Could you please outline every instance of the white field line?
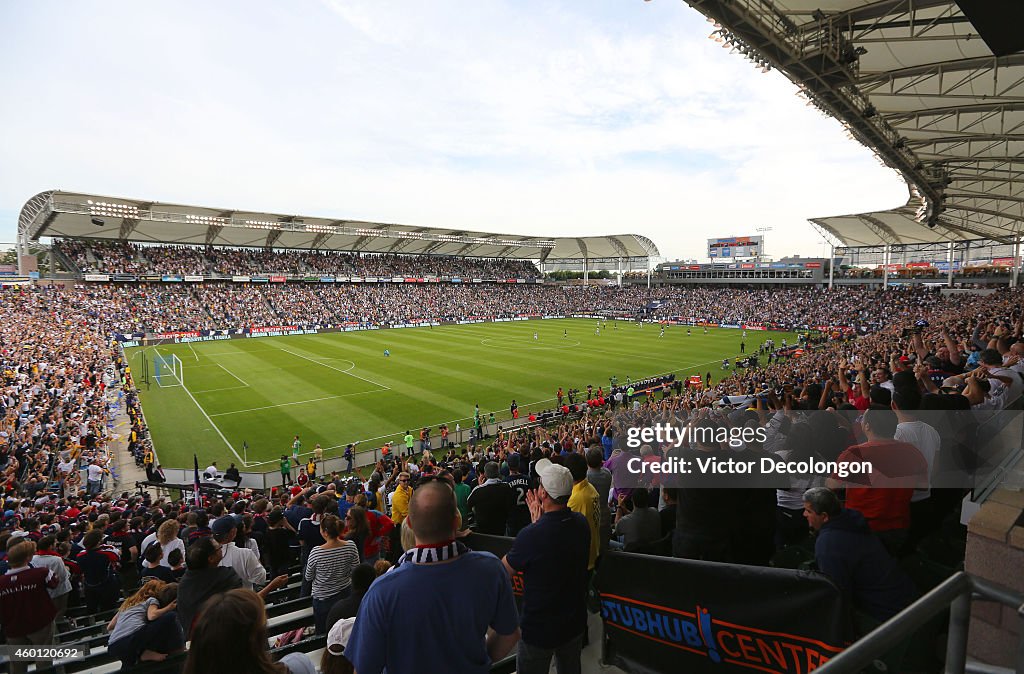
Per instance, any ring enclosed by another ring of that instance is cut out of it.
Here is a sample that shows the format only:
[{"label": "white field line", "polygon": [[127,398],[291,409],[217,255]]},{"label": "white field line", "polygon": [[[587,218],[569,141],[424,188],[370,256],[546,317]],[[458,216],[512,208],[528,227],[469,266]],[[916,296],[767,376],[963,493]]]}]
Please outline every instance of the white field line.
[{"label": "white field line", "polygon": [[202,390],[193,391],[193,393],[198,394],[210,393],[215,392],[233,390],[239,390],[249,388],[247,384],[246,386],[236,386],[219,388]]},{"label": "white field line", "polygon": [[240,382],[246,387],[250,386],[243,380],[225,367],[219,363],[216,364],[231,376]]},{"label": "white field line", "polygon": [[217,425],[213,421],[211,417],[195,398],[191,392],[182,384],[183,389],[200,411],[238,460],[245,468],[251,465],[242,458],[227,439]]},{"label": "white field line", "polygon": [[298,405],[334,399],[370,394],[381,393],[382,390],[367,391],[327,396],[318,398],[258,407],[212,414],[211,417],[217,417],[245,413],[282,407]]},{"label": "white field line", "polygon": [[[295,356],[325,367],[372,384],[386,390],[391,390],[389,386],[384,385],[374,381],[352,373],[347,370],[344,370],[327,364],[282,347],[278,347],[280,350]],[[339,360],[333,358],[329,360]]]},{"label": "white field line", "polygon": [[241,350],[226,352],[204,352],[202,356],[209,357],[230,356],[245,355],[264,352],[273,352],[278,349],[260,348],[262,349],[246,350]]},{"label": "white field line", "polygon": [[192,345],[191,343],[187,343],[187,345],[191,352],[192,352],[196,362],[199,362],[199,357]]}]

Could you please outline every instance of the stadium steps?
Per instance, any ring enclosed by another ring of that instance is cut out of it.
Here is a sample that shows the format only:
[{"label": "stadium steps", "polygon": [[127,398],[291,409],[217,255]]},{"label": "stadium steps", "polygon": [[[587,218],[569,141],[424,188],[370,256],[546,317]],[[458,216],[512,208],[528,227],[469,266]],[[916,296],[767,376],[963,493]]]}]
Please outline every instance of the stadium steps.
[{"label": "stadium steps", "polygon": [[[32,670],[49,674],[72,674],[85,671],[96,672],[118,671],[121,665],[107,650],[105,643],[106,635],[102,634],[88,639],[82,642],[82,648],[88,648],[89,654],[82,660],[64,660],[55,662],[52,666]],[[314,619],[311,598],[303,598],[276,606],[276,615],[271,615],[274,606],[268,606],[267,634],[269,638],[313,625]],[[271,649],[271,652],[279,657],[289,652],[306,649],[324,648],[324,637],[312,637],[279,649]],[[184,655],[171,658],[162,663],[156,663],[133,669],[133,671],[166,672],[179,671],[184,662]],[[62,642],[61,646],[74,645]],[[98,641],[104,645],[96,645]]]},{"label": "stadium steps", "polygon": [[57,263],[63,268],[73,273],[79,274],[83,273],[69,256],[65,255],[63,251],[57,246],[51,246],[50,251]]},{"label": "stadium steps", "polygon": [[[57,632],[56,637],[59,643],[72,643],[77,640],[89,637],[98,630],[102,630],[118,609],[114,609],[94,614],[88,614],[85,605],[72,606],[65,612],[65,618],[70,618],[82,623],[72,628]],[[296,564],[289,568],[289,584],[268,594],[266,601],[269,614],[273,607],[299,598],[302,580]],[[124,597],[131,596],[140,588],[136,587],[131,589],[124,593]],[[65,627],[69,624],[62,621]]]}]

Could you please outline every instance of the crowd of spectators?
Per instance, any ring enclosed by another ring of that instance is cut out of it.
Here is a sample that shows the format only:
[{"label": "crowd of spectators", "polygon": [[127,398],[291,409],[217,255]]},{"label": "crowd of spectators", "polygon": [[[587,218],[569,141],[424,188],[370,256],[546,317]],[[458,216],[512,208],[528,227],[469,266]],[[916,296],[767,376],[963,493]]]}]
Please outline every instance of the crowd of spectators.
[{"label": "crowd of spectators", "polygon": [[188,275],[208,275],[225,276],[258,274],[303,276],[309,274],[318,274],[347,277],[413,277],[436,276],[489,279],[538,278],[540,274],[532,262],[523,260],[481,259],[434,255],[366,254],[308,250],[269,250],[261,248],[233,248],[209,246],[167,245],[143,245],[117,241],[113,242],[92,240],[65,239],[54,242],[55,249],[63,253],[82,273]]},{"label": "crowd of spectators", "polygon": [[381,324],[458,320],[465,318],[585,314],[677,321],[696,324],[752,325],[787,330],[824,327],[850,328],[860,335],[876,332],[890,323],[916,319],[944,306],[957,306],[957,301],[929,291],[834,290],[812,289],[754,290],[690,288],[653,288],[575,285],[418,283],[414,284],[250,284],[209,282],[200,284],[84,284],[73,291],[118,332],[164,332],[174,330],[225,329],[274,324],[325,326],[347,322]]},{"label": "crowd of spectators", "polygon": [[[67,607],[83,602],[91,612],[121,608],[110,624],[110,649],[126,664],[167,657],[192,641],[185,671],[208,671],[221,638],[237,643],[234,662],[269,663],[262,606],[299,563],[316,619],[313,629],[329,636],[325,667],[343,660],[360,672],[399,671],[412,664],[438,671],[475,665],[478,672],[516,646],[519,671],[546,671],[552,657],[571,670],[586,636],[587,578],[609,548],[731,563],[766,565],[780,548],[810,542],[820,570],[833,578],[868,625],[889,618],[914,598],[915,588],[896,563],[936,529],[964,491],[930,482],[944,457],[970,455],[974,419],[948,415],[940,426],[924,410],[1005,410],[1024,392],[1024,297],[1020,291],[945,296],[925,291],[656,291],[652,296],[631,289],[505,285],[161,286],[92,284],[75,288],[38,288],[1,291],[3,515],[0,537],[0,619],[9,643],[47,644]],[[548,416],[551,424],[501,432],[493,441],[381,462],[364,481],[333,475],[283,492],[207,495],[201,505],[148,495],[105,494],[108,401],[123,396],[135,431],[140,426],[130,374],[108,337],[125,326],[193,328],[238,320],[282,320],[302,314],[359,320],[462,317],[498,313],[635,312],[655,299],[683,308],[688,320],[854,326],[832,339],[769,358],[766,366],[716,374],[694,372],[702,385],[673,390],[662,382],[638,382],[622,405],[577,403]],[[670,459],[774,457],[790,460],[875,460],[901,480],[884,490],[834,472],[811,470],[788,484],[755,483],[719,489],[699,488],[684,480],[636,478],[626,466]],[[707,430],[678,445],[670,441],[629,445],[629,429],[659,424]],[[516,536],[512,548],[501,562],[462,543],[469,523],[481,532]],[[521,613],[512,604],[510,572],[527,575]],[[716,432],[763,428],[764,435],[734,444]],[[290,656],[280,663],[291,672],[312,671],[308,658]],[[419,611],[406,611],[397,599],[413,591]],[[467,610],[451,613],[441,608],[454,603]]]},{"label": "crowd of spectators", "polygon": [[206,273],[208,265],[200,249],[182,245],[143,246],[136,246],[137,256],[143,258],[148,265],[142,270],[137,269],[130,273],[155,273],[173,275],[202,275]]},{"label": "crowd of spectators", "polygon": [[143,273],[151,269],[144,258],[139,254],[140,247],[134,244],[118,241],[91,241],[87,243],[80,240],[65,239],[55,242],[54,248],[61,253],[83,273],[126,273],[130,274]]},{"label": "crowd of spectators", "polygon": [[283,318],[268,303],[264,294],[258,286],[241,286],[225,285],[220,292],[212,293],[205,292],[205,289],[192,288],[191,296],[202,305],[204,310],[210,315],[213,325],[223,328],[247,325],[274,325]]},{"label": "crowd of spectators", "polygon": [[4,489],[10,492],[22,492],[33,498],[48,489],[50,472],[61,463],[71,460],[71,449],[77,459],[102,471],[106,470],[108,431],[104,389],[120,382],[114,367],[118,357],[107,335],[108,326],[80,302],[76,293],[35,292],[4,292],[0,308],[0,369],[3,379],[0,385],[0,456]]},{"label": "crowd of spectators", "polygon": [[688,322],[706,322],[733,325],[751,324],[763,326],[772,325],[789,328],[797,326],[850,326],[860,328],[862,332],[873,331],[888,323],[904,320],[908,316],[924,315],[932,307],[946,302],[945,297],[936,292],[920,291],[886,293],[875,289],[847,288],[831,291],[816,288],[780,289],[676,288],[663,286],[651,290],[650,302],[660,301],[661,305],[651,312],[658,318],[676,318]]}]

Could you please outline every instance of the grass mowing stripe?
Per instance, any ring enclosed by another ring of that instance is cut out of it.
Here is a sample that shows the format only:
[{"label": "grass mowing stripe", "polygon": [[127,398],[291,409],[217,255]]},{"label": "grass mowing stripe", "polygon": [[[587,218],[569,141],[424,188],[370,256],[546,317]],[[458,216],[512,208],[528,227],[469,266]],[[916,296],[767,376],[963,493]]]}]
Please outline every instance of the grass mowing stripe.
[{"label": "grass mowing stripe", "polygon": [[[479,375],[473,368],[479,366],[481,359],[468,352],[448,351],[439,354],[440,347],[436,346],[426,352],[430,358],[417,360],[410,363],[410,359],[404,359],[398,356],[392,356],[396,362],[402,360],[402,367],[431,373],[446,380],[459,380],[476,387],[481,386]],[[492,360],[487,362],[487,367],[492,370],[506,371],[511,374],[518,376],[522,374],[522,366],[514,363],[506,363]],[[327,341],[329,337],[325,336],[325,340],[320,342],[334,348],[346,348],[345,346]],[[447,360],[458,361],[450,365],[459,365],[462,370],[451,369],[444,364]],[[409,378],[400,385],[406,386]],[[401,355],[408,355],[407,351]]]},{"label": "grass mowing stripe", "polygon": [[272,409],[305,404],[340,398],[370,394],[381,393],[383,390],[374,390],[370,391],[364,391],[337,395],[299,401],[289,402],[247,409],[216,413],[209,416],[219,417],[246,413],[263,410]]},{"label": "grass mowing stripe", "polygon": [[[213,389],[209,389],[193,391],[194,394],[198,394],[211,393],[223,391],[234,390],[238,390],[247,388],[251,388],[247,386],[240,386],[226,387]],[[217,416],[216,414],[212,416]]]}]

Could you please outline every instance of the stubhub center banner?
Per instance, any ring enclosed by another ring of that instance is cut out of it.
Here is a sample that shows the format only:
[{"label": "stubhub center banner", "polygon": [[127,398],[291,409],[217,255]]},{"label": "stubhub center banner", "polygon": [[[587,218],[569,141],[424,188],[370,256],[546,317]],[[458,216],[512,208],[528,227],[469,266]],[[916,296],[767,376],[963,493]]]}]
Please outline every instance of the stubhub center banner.
[{"label": "stubhub center banner", "polygon": [[629,672],[769,672],[804,674],[818,668],[844,649],[847,625],[840,592],[824,575],[798,571],[610,552],[602,558],[596,582],[600,593],[602,618],[605,628],[605,660]]}]

